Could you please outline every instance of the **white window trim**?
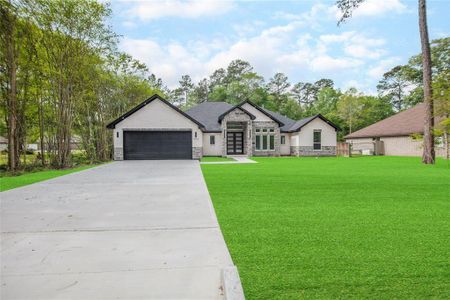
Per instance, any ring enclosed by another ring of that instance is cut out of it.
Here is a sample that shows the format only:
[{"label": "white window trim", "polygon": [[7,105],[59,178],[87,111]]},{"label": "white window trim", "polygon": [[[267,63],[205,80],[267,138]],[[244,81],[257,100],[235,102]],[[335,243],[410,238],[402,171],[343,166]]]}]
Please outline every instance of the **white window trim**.
[{"label": "white window trim", "polygon": [[[255,129],[255,151],[260,152],[274,152],[275,150],[275,137],[276,139],[275,129],[273,128],[256,128],[260,130],[258,133]],[[263,136],[267,136],[267,149],[263,149]],[[270,136],[273,136],[274,138],[274,148],[272,149],[270,149]],[[257,149],[256,140],[256,136],[259,136],[260,138],[260,143],[261,149]],[[263,129],[266,129],[266,132],[263,132]],[[270,129],[273,129],[273,132],[270,132]]]},{"label": "white window trim", "polygon": [[[322,151],[322,130],[320,129],[314,129],[313,132],[313,151]],[[320,132],[320,149],[315,149],[314,145],[317,144],[314,141],[314,133],[316,132]]]}]

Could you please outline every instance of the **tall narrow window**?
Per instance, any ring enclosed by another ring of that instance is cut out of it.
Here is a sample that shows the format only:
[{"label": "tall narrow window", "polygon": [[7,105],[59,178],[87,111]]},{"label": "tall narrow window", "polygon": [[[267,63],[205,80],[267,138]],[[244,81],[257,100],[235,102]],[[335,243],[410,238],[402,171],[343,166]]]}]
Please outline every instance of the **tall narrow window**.
[{"label": "tall narrow window", "polygon": [[215,144],[215,137],[216,136],[212,135],[210,137],[210,144],[213,145]]},{"label": "tall narrow window", "polygon": [[275,144],[274,142],[275,136],[273,135],[269,135],[269,148],[270,150],[274,150],[274,144]]},{"label": "tall narrow window", "polygon": [[261,137],[260,135],[256,135],[256,150],[261,150]]},{"label": "tall narrow window", "polygon": [[280,141],[283,146],[285,143],[285,136],[283,136],[285,135],[281,136],[281,141]]},{"label": "tall narrow window", "polygon": [[117,130],[116,137],[119,138],[119,132]]},{"label": "tall narrow window", "polygon": [[313,135],[313,149],[316,150],[321,150],[321,130],[314,130]]},{"label": "tall narrow window", "polygon": [[262,138],[262,142],[263,146],[262,148],[263,150],[267,150],[267,135],[263,135]]}]

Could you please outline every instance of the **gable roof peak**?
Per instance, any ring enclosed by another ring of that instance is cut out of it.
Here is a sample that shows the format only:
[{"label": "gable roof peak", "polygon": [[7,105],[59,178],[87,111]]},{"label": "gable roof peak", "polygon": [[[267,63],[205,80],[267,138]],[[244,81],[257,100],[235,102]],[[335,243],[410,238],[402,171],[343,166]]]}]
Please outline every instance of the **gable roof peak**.
[{"label": "gable roof peak", "polygon": [[142,108],[153,101],[158,99],[159,100],[185,117],[196,124],[202,129],[204,128],[204,125],[172,104],[157,94],[154,94],[130,110],[120,116],[116,119],[107,124],[106,127],[109,129],[114,129],[116,125]]}]

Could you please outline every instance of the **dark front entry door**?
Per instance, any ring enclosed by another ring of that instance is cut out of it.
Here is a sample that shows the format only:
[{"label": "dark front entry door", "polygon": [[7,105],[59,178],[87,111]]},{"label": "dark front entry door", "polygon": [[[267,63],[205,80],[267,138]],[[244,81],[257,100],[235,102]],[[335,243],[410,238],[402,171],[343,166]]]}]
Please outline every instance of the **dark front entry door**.
[{"label": "dark front entry door", "polygon": [[230,155],[237,154],[243,154],[243,132],[228,132],[227,135],[227,154],[232,154]]},{"label": "dark front entry door", "polygon": [[140,160],[163,159],[192,159],[192,133],[189,131],[124,131],[124,160]]}]

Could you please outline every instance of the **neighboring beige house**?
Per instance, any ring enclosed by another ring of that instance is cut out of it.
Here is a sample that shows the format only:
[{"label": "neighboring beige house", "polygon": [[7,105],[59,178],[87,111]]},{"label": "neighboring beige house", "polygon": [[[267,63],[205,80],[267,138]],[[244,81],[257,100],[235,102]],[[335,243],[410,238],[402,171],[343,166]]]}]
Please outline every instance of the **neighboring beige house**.
[{"label": "neighboring beige house", "polygon": [[[374,145],[374,141],[383,141],[384,155],[393,156],[421,156],[423,151],[422,145],[423,141],[420,137],[424,131],[425,105],[421,103],[409,109],[398,113],[394,115],[348,135],[344,137],[346,141],[352,145],[352,151],[366,151],[370,152]],[[444,150],[442,145],[436,145],[436,155],[444,155]]]},{"label": "neighboring beige house", "polygon": [[319,114],[311,117],[296,121],[246,101],[234,106],[224,102],[204,102],[184,112],[158,96],[154,95],[106,126],[113,130],[114,148],[114,160],[131,159],[198,159],[204,156],[224,156],[235,155],[258,156],[279,156],[283,155],[302,156],[336,156],[336,133],[338,127]]},{"label": "neighboring beige house", "polygon": [[8,142],[7,138],[6,138],[2,136],[0,136],[0,151],[4,151],[7,150],[8,146]]}]

